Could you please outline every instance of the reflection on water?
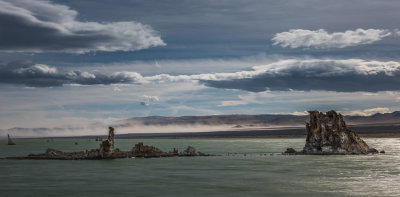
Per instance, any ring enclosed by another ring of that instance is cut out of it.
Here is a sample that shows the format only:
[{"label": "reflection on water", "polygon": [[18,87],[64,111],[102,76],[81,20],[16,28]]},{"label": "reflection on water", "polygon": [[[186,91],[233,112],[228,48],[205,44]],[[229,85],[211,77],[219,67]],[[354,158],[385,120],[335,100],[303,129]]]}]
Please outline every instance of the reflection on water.
[{"label": "reflection on water", "polygon": [[[94,196],[224,196],[399,196],[400,186],[400,139],[378,139],[370,138],[365,141],[372,147],[386,150],[386,155],[350,156],[286,156],[278,154],[288,147],[301,149],[304,144],[304,139],[151,139],[141,140],[150,145],[154,145],[166,151],[175,147],[181,150],[190,144],[200,151],[222,155],[217,157],[129,159],[102,161],[24,161],[0,160],[0,196],[69,196],[73,195]],[[0,157],[9,156],[25,155],[31,153],[39,153],[50,147],[66,151],[72,151],[96,148],[100,142],[84,140],[55,140],[51,143],[44,140],[17,140],[17,146],[7,146],[2,141],[0,147]],[[123,150],[127,150],[140,140],[121,140],[116,140],[117,147]],[[78,145],[74,145],[74,141],[78,141]]]}]

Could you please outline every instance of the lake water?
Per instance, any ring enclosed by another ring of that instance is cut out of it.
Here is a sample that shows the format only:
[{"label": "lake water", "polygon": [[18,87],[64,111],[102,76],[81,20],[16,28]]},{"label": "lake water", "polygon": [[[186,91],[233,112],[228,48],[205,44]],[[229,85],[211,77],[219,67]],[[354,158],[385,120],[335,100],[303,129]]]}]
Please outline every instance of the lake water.
[{"label": "lake water", "polygon": [[[400,196],[400,139],[382,139],[368,138],[364,140],[372,147],[385,150],[386,154],[382,155],[340,156],[287,156],[279,154],[287,147],[292,147],[299,150],[304,146],[304,139],[146,139],[142,140],[134,139],[116,139],[116,146],[122,150],[129,150],[135,143],[142,141],[148,145],[153,145],[167,151],[175,147],[182,151],[188,145],[194,146],[198,151],[217,154],[222,156],[208,157],[187,157],[142,159],[136,158],[112,160],[84,161],[0,160],[0,196],[129,196],[156,196],[171,197],[182,196],[186,197],[193,196],[316,196]],[[31,153],[42,153],[49,147],[65,151],[74,151],[97,148],[99,142],[85,140],[57,139],[52,142],[41,140],[15,140],[17,146],[7,146],[5,141],[0,141],[0,157],[11,156],[22,156]],[[76,140],[79,145],[73,145]]]}]

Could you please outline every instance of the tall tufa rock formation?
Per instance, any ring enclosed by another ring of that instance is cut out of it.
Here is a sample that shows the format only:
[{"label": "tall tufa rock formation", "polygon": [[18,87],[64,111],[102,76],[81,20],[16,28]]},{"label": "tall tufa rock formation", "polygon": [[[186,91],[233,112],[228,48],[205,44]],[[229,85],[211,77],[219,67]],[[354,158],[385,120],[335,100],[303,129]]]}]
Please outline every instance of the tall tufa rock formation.
[{"label": "tall tufa rock formation", "polygon": [[324,113],[317,111],[309,111],[310,117],[310,122],[306,124],[307,134],[306,143],[303,149],[303,153],[308,154],[360,154],[377,153],[377,150],[369,147],[355,132],[348,129],[342,115],[332,110]]},{"label": "tall tufa rock formation", "polygon": [[102,142],[100,145],[100,154],[102,158],[106,158],[111,157],[114,151],[114,129],[113,127],[109,127],[109,131],[107,140],[103,141]]},{"label": "tall tufa rock formation", "polygon": [[310,122],[306,124],[307,134],[306,143],[302,151],[298,152],[292,148],[288,148],[283,154],[324,154],[322,155],[331,154],[374,154],[379,152],[375,149],[369,147],[355,132],[348,129],[342,115],[332,110],[325,113],[317,111],[309,111],[310,118]]}]

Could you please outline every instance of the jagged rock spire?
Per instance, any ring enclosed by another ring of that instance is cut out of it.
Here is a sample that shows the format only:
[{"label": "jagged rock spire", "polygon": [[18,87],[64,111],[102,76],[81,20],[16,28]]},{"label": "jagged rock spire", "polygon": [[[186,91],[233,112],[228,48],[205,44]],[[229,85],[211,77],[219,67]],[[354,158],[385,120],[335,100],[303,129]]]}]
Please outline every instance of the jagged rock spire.
[{"label": "jagged rock spire", "polygon": [[109,127],[108,137],[107,140],[103,141],[102,142],[100,145],[100,154],[102,158],[104,158],[111,157],[114,151],[114,129],[113,127]]},{"label": "jagged rock spire", "polygon": [[317,153],[348,154],[358,154],[377,153],[376,149],[371,149],[355,132],[348,129],[342,115],[332,110],[325,113],[317,111],[309,111],[310,118],[310,122],[306,124],[307,134],[306,143],[303,149],[303,153],[310,154]]}]

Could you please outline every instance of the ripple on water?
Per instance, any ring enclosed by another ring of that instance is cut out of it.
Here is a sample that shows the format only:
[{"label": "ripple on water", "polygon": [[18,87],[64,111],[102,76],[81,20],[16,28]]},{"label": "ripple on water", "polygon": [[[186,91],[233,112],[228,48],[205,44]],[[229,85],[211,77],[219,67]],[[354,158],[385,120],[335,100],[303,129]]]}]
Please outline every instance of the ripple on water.
[{"label": "ripple on water", "polygon": [[[169,150],[175,147],[182,151],[187,145],[193,145],[197,150],[208,153],[221,154],[222,156],[215,157],[126,159],[107,161],[22,161],[0,160],[0,196],[69,196],[73,195],[96,196],[228,196],[399,196],[400,186],[400,139],[387,139],[369,138],[365,140],[370,146],[385,150],[386,154],[382,155],[342,156],[290,156],[278,154],[288,147],[300,149],[304,146],[304,139],[150,139],[142,140],[145,144],[154,145],[164,150]],[[72,151],[96,148],[99,142],[83,140],[78,140],[78,146],[74,145],[75,140],[55,140],[49,144],[42,140],[20,140],[17,146],[1,146],[0,156],[12,156],[43,152],[46,148],[50,147],[67,151]],[[127,150],[140,140],[117,139],[116,144],[123,150]]]}]

